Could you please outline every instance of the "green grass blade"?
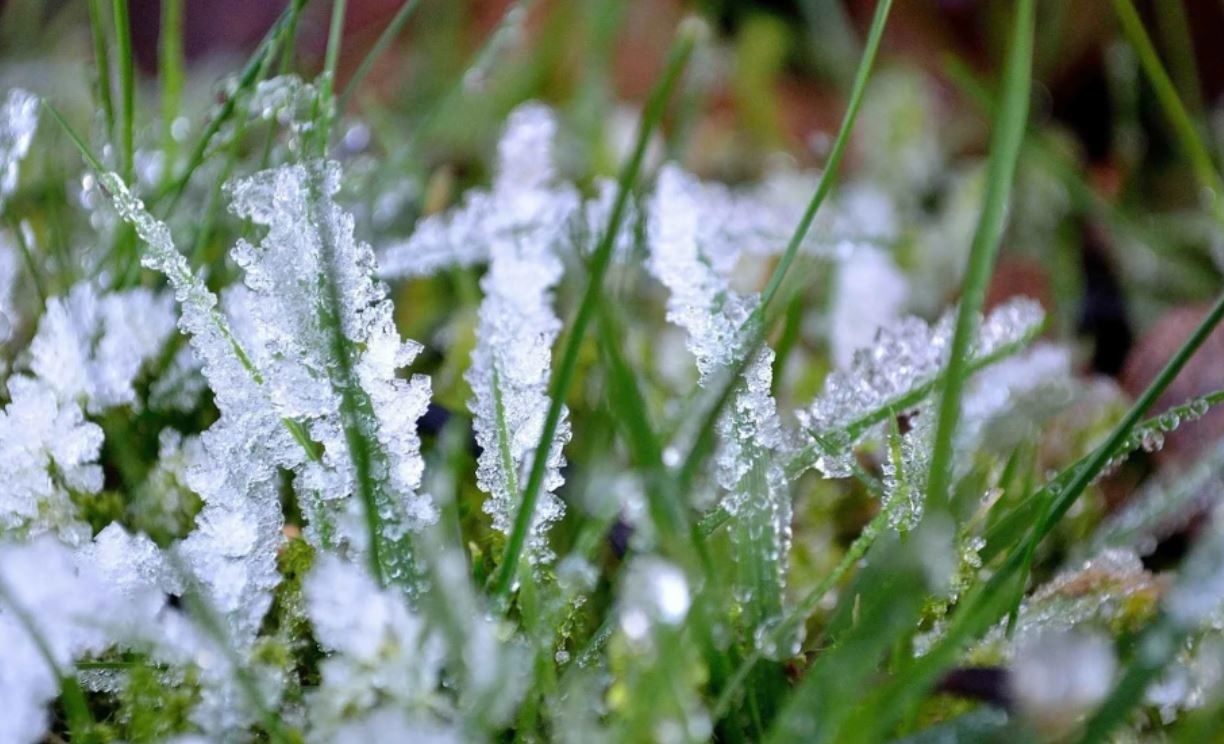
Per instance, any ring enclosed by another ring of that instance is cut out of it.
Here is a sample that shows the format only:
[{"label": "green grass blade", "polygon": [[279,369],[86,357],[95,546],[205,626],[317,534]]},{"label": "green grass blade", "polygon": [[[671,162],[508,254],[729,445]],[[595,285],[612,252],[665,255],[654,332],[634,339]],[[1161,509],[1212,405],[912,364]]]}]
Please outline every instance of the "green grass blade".
[{"label": "green grass blade", "polygon": [[1163,66],[1155,49],[1131,0],[1113,0],[1113,7],[1124,34],[1139,58],[1140,62],[1173,129],[1176,140],[1190,164],[1195,177],[1203,191],[1209,209],[1217,221],[1224,227],[1224,186],[1198,129],[1182,102],[1172,81]]},{"label": "green grass blade", "polygon": [[790,267],[793,263],[819,209],[832,189],[870,78],[893,0],[879,0],[854,80],[845,114],[816,189],[762,294],[761,301],[753,315],[756,324],[761,321],[775,299]]},{"label": "green grass blade", "polygon": [[162,178],[168,181],[177,157],[178,144],[173,132],[175,122],[180,114],[185,71],[183,43],[183,0],[162,0],[161,21],[159,44],[159,74],[161,85],[162,144],[165,160]]},{"label": "green grass blade", "polygon": [[421,0],[406,0],[365,56],[339,96],[337,104],[337,111],[342,114],[346,110],[352,97],[358,90],[375,63],[399,36],[419,5]]},{"label": "green grass blade", "polygon": [[545,471],[548,452],[559,422],[564,401],[576,375],[580,348],[595,311],[618,232],[626,212],[631,190],[641,168],[652,132],[659,125],[671,94],[696,44],[702,26],[697,21],[685,21],[679,30],[661,77],[652,91],[643,114],[632,155],[621,170],[615,201],[599,243],[589,263],[588,283],[571,326],[553,388],[550,392],[551,401],[523,494],[523,499],[513,525],[495,584],[494,594],[504,605],[508,598],[519,563]]},{"label": "green grass blade", "polygon": [[[1023,550],[1013,550],[990,579],[971,590],[958,607],[945,634],[926,655],[913,661],[893,678],[864,699],[859,718],[862,728],[879,736],[893,723],[911,712],[945,669],[955,661],[961,649],[968,641],[984,632],[1010,609],[1025,554]],[[1196,329],[1114,429],[1106,440],[1073,475],[1055,499],[1045,519],[1037,522],[1033,527],[1035,539],[1043,539],[1071,507],[1079,496],[1123,447],[1142,416],[1165,390],[1224,317],[1224,296],[1222,294]]]},{"label": "green grass blade", "polygon": [[1017,4],[1000,102],[993,124],[983,209],[973,238],[946,372],[940,390],[935,435],[928,480],[927,503],[941,509],[948,502],[951,483],[951,469],[955,431],[960,415],[961,399],[969,372],[969,353],[1005,224],[1008,204],[1027,120],[1032,60],[1035,10],[1033,0],[1021,0]]},{"label": "green grass blade", "polygon": [[333,0],[331,17],[323,71],[320,76],[320,90],[315,102],[315,132],[317,139],[315,145],[318,156],[326,157],[330,138],[330,131],[334,117],[338,115],[333,98],[335,79],[343,36],[343,30],[347,4],[347,0]]},{"label": "green grass blade", "polygon": [[234,93],[226,97],[219,109],[197,141],[184,168],[174,179],[166,194],[169,200],[162,216],[166,216],[174,211],[191,177],[206,159],[210,144],[226,123],[237,114],[239,101],[247,95],[266,74],[276,53],[284,44],[286,39],[296,27],[297,20],[309,0],[292,0],[261,42],[243,69]]},{"label": "green grass blade", "polygon": [[119,171],[125,182],[131,183],[134,164],[135,73],[128,0],[113,0],[112,7],[117,45],[116,51],[119,74],[121,104],[120,117],[120,166]]},{"label": "green grass blade", "polygon": [[107,136],[114,137],[115,119],[112,95],[112,84],[109,51],[101,4],[103,0],[89,0],[88,8],[93,48],[97,73],[96,79],[97,93],[103,113]]}]

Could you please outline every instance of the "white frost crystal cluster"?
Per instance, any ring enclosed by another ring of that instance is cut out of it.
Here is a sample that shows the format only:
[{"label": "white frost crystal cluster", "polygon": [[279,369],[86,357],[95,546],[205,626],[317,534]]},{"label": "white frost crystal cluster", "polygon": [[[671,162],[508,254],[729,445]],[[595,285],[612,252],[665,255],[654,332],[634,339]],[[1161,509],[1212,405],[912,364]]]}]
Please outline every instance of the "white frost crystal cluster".
[{"label": "white frost crystal cluster", "polygon": [[[736,294],[729,287],[727,278],[716,269],[717,259],[706,253],[724,251],[724,242],[706,237],[701,228],[712,218],[710,203],[704,200],[702,183],[673,165],[665,166],[660,175],[650,210],[648,228],[650,249],[649,270],[669,291],[667,318],[687,331],[689,349],[694,354],[703,386],[720,370],[735,364],[737,351],[743,346],[743,330],[758,300]],[[725,492],[720,505],[746,527],[744,537],[768,544],[770,563],[776,567],[778,584],[783,583],[790,540],[791,502],[781,456],[788,446],[771,392],[773,352],[765,345],[748,362],[717,425],[720,437],[716,463],[716,479]]]},{"label": "white frost crystal cluster", "polygon": [[307,612],[319,644],[330,656],[321,663],[322,685],[311,694],[310,716],[316,740],[330,740],[353,714],[367,714],[378,710],[427,711],[438,687],[444,653],[438,638],[426,630],[426,622],[408,609],[401,593],[381,588],[360,568],[333,555],[327,555],[313,568],[304,585]]},{"label": "white frost crystal cluster", "polygon": [[428,275],[448,267],[472,265],[490,260],[497,248],[519,244],[531,234],[560,237],[580,205],[579,193],[572,186],[558,182],[554,164],[553,143],[556,127],[551,111],[542,105],[526,103],[512,114],[499,144],[495,176],[491,189],[469,191],[460,206],[448,212],[427,217],[419,222],[411,237],[405,241],[384,248],[380,255],[380,275],[389,279]]},{"label": "white frost crystal cluster", "polygon": [[[556,185],[550,154],[555,125],[550,110],[531,103],[513,112],[498,150],[501,167],[492,197],[498,217],[491,232],[474,238],[487,248],[490,268],[480,282],[484,294],[476,330],[477,341],[466,378],[474,393],[470,403],[477,440],[482,448],[477,471],[478,486],[490,495],[483,509],[492,516],[494,529],[510,534],[550,405],[548,393],[552,348],[562,325],[552,307],[553,289],[564,273],[559,251],[579,206],[575,193]],[[563,448],[570,435],[565,413],[549,446],[546,469],[528,534],[528,558],[550,560],[546,528],[561,517],[565,507],[554,492],[562,484]],[[450,219],[460,220],[462,211]],[[463,210],[473,209],[471,201]]]}]

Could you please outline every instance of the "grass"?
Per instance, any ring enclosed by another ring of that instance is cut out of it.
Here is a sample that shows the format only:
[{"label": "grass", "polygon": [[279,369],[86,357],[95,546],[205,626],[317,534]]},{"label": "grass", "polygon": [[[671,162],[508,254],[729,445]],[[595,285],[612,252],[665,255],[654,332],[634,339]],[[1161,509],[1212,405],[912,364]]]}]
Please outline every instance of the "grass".
[{"label": "grass", "polygon": [[701,33],[699,24],[690,23],[681,27],[670,51],[662,73],[647,102],[631,154],[618,176],[615,200],[597,247],[587,266],[588,280],[581,302],[570,325],[553,386],[550,390],[550,404],[529,473],[522,492],[522,502],[516,514],[494,589],[494,595],[502,604],[507,601],[516,575],[544,475],[549,447],[556,433],[564,401],[575,380],[579,353],[587,330],[597,309],[604,278],[612,257],[612,252],[625,215],[631,189],[640,171],[651,135],[661,120],[673,89]]},{"label": "grass", "polygon": [[[635,18],[615,0],[584,0],[577,10],[517,1],[468,55],[464,9],[405,0],[365,52],[345,39],[346,1],[315,8],[329,25],[318,70],[296,52],[308,0],[290,0],[186,146],[175,133],[198,88],[185,58],[183,0],[162,4],[156,106],[137,76],[127,0],[92,0],[76,12],[89,29],[97,125],[85,129],[57,99],[42,106],[84,160],[86,174],[117,191],[110,169],[150,204],[126,225],[70,202],[56,137],[40,135],[11,200],[0,204],[0,249],[11,234],[24,321],[0,348],[0,369],[32,378],[27,359],[49,300],[65,293],[79,270],[106,292],[204,287],[224,349],[271,399],[285,393],[284,367],[299,340],[253,335],[225,299],[246,269],[223,251],[241,239],[258,245],[261,227],[226,218],[222,182],[265,168],[302,163],[315,175],[301,234],[318,243],[325,269],[300,281],[317,294],[302,323],[326,342],[316,374],[334,395],[335,420],[310,413],[281,419],[308,462],[276,470],[285,525],[278,589],[257,639],[232,639],[225,608],[180,561],[179,614],[223,655],[255,736],[283,742],[332,736],[370,711],[387,710],[467,739],[884,742],[960,730],[1008,742],[1038,735],[1022,700],[1000,721],[991,705],[941,694],[948,673],[984,665],[1012,674],[1021,640],[1041,630],[1023,608],[1052,576],[1075,569],[1079,549],[1102,534],[1101,506],[1107,473],[1153,436],[1224,402],[1219,390],[1155,412],[1224,318],[1223,294],[1135,399],[1086,392],[1088,375],[1077,370],[1058,409],[1008,452],[963,439],[972,385],[1038,345],[1072,346],[1081,341],[1066,324],[1045,324],[981,355],[973,341],[1001,251],[1048,260],[1054,246],[1026,246],[1014,215],[1030,192],[1025,159],[1069,192],[1068,223],[1085,215],[1173,260],[1204,261],[1203,248],[1155,228],[1145,172],[1130,173],[1118,196],[1102,193],[1047,120],[1028,111],[1049,41],[1036,0],[1008,4],[1003,62],[996,80],[955,59],[947,76],[990,121],[985,149],[942,162],[933,195],[904,194],[903,123],[860,116],[905,59],[889,51],[892,0],[879,1],[854,60],[816,60],[849,84],[839,125],[773,256],[740,256],[733,278],[762,292],[737,320],[726,364],[696,389],[689,359],[662,330],[662,288],[645,277],[655,151],[754,182],[763,158],[719,148],[708,65],[755,62],[717,56],[753,46],[710,44],[711,27],[695,17],[679,23],[631,133],[613,131],[617,24]],[[391,284],[400,333],[427,342],[407,374],[432,374],[442,425],[422,424],[424,484],[440,514],[438,524],[406,529],[405,498],[387,477],[398,456],[379,426],[360,343],[342,323],[351,302],[338,280],[342,234],[314,164],[335,157],[348,175],[335,202],[376,245],[401,237],[438,206],[461,203],[488,177],[489,145],[503,113],[531,95],[558,101],[563,173],[583,172],[575,186],[591,195],[604,163],[618,163],[606,215],[588,230],[594,250],[565,252],[566,277],[556,289],[557,314],[565,318],[537,444],[523,470],[516,468],[497,368],[491,374],[498,453],[515,509],[508,533],[491,530],[480,504],[462,358],[472,346],[480,267],[450,266],[441,275]],[[972,224],[954,297],[938,295],[924,312],[958,302],[945,367],[832,430],[788,430],[785,448],[742,442],[738,488],[755,508],[772,498],[770,472],[783,472],[794,517],[780,536],[762,508],[729,511],[713,472],[728,465],[719,423],[751,420],[741,393],[753,360],[773,345],[772,392],[784,412],[809,401],[834,363],[828,309],[837,303],[839,259],[804,255],[818,217],[838,218],[865,186],[897,210],[898,234],[851,247],[883,249],[914,290],[934,244],[960,232],[923,232],[944,218]],[[1185,652],[1213,634],[1167,607],[1158,591],[1147,606],[1126,607],[1128,626],[1098,618],[1120,670],[1059,740],[1102,741],[1118,733],[1192,741],[1218,725],[1224,705],[1213,697],[1172,724],[1157,720],[1144,693]],[[101,487],[64,496],[96,525],[128,522],[137,494],[152,488],[166,504],[187,482],[157,483],[159,433],[173,430],[197,442],[225,412],[206,393],[186,411],[157,409],[152,390],[188,341],[170,341],[134,384],[138,403],[97,413],[82,399],[56,403],[105,426]],[[1204,132],[1212,105],[1197,93],[1202,82],[1181,3],[1161,10],[1159,53],[1130,0],[1112,0],[1119,35],[1133,50],[1187,172],[1208,198],[1194,207],[1224,228],[1224,186]],[[0,611],[39,650],[61,687],[50,736],[76,741],[126,740],[122,695],[91,686],[96,671],[165,670],[148,649],[116,648],[66,664],[46,638],[72,619],[31,614],[1,582]],[[381,638],[366,658],[321,646],[302,581],[327,553],[357,561],[386,595],[404,601],[387,618],[362,616]],[[260,82],[290,71],[317,76],[304,146],[249,108]],[[563,414],[574,428],[565,450],[565,517],[550,529],[555,562],[527,565],[524,555]],[[453,47],[453,56],[418,69],[459,71],[439,83],[406,75],[413,94],[387,101],[363,89],[376,63],[397,67],[394,51],[403,43]],[[349,470],[355,509],[304,515],[310,473],[339,461]],[[139,269],[139,248],[163,230],[189,249],[165,277]],[[1193,587],[1199,565],[1210,565],[1218,536],[1209,530],[1157,586]],[[908,466],[912,413],[920,409],[936,417],[926,473]],[[977,167],[982,174],[971,216],[949,213],[954,185]],[[592,20],[569,39],[527,43],[538,20],[547,29],[584,13]],[[354,108],[371,122],[371,145],[335,145]],[[160,184],[137,185],[136,161],[150,151],[166,157]],[[819,457],[850,454],[849,478],[834,481],[812,471]],[[894,147],[895,174],[869,176],[870,147]],[[926,501],[917,527],[892,528],[910,494]],[[782,77],[751,95],[754,106],[786,105]],[[149,713],[165,730],[190,731],[196,725],[167,707]],[[366,697],[352,703],[329,675],[340,665]],[[698,223],[701,259],[714,262],[716,227]],[[12,550],[41,528],[0,529]],[[397,632],[414,621],[426,630],[408,649]],[[110,252],[76,250],[112,229]],[[1017,421],[1031,414],[1017,393],[1007,403]],[[417,675],[427,680],[408,695],[398,685]],[[185,672],[165,684],[206,686]],[[90,355],[106,344],[97,330],[85,345]],[[596,121],[596,137],[571,124]],[[786,75],[809,63],[797,52]],[[333,701],[340,721],[322,720]],[[52,486],[66,479],[48,464]],[[1219,271],[1200,279],[1218,289]]]}]

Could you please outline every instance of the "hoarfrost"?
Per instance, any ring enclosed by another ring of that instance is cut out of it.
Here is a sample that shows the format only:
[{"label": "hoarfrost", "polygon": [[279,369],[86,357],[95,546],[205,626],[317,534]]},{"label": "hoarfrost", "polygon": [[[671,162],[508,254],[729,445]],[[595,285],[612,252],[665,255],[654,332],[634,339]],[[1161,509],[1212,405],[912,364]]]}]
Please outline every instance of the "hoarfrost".
[{"label": "hoarfrost", "polygon": [[[551,167],[538,165],[539,147],[548,145],[554,125],[547,109],[530,104],[511,115],[499,152],[507,173],[523,173],[529,187],[521,193],[502,183],[501,206],[517,216],[515,228],[486,239],[491,259],[489,269],[480,282],[485,296],[480,308],[471,366],[465,376],[474,394],[469,406],[473,413],[475,434],[482,448],[477,471],[478,486],[489,495],[483,509],[492,516],[494,528],[509,535],[521,500],[520,494],[539,443],[550,404],[548,393],[552,348],[562,324],[552,308],[552,289],[560,280],[564,268],[555,248],[566,235],[567,206],[554,204]],[[550,524],[561,518],[565,506],[553,492],[562,485],[563,449],[571,434],[564,414],[549,447],[546,469],[529,532],[527,556],[539,562],[551,560],[546,533]]]},{"label": "hoarfrost", "polygon": [[[734,364],[736,351],[742,346],[740,335],[758,299],[732,293],[724,276],[716,270],[718,255],[726,249],[722,240],[706,238],[702,228],[711,218],[701,183],[672,164],[662,169],[650,208],[648,227],[650,250],[648,269],[670,292],[667,305],[667,319],[686,330],[689,350],[694,354],[703,386],[720,370]],[[767,560],[776,567],[778,587],[783,585],[790,540],[791,508],[788,485],[778,454],[788,447],[771,393],[773,352],[765,345],[749,361],[718,424],[719,448],[716,457],[716,478],[726,492],[720,505],[744,526],[742,537],[769,544]]]},{"label": "hoarfrost", "polygon": [[[851,474],[852,448],[872,428],[861,424],[865,418],[891,406],[897,406],[901,397],[936,380],[946,363],[954,328],[954,313],[948,312],[933,327],[913,316],[878,330],[873,347],[857,351],[849,368],[831,372],[825,381],[822,393],[805,409],[797,412],[801,426],[810,433],[838,437],[836,452],[825,451],[815,466],[827,477],[843,478]],[[1020,296],[996,308],[981,323],[970,356],[976,360],[988,357],[1030,336],[1038,329],[1044,317],[1040,304]],[[903,408],[893,414],[906,413]]]},{"label": "hoarfrost", "polygon": [[555,121],[547,106],[529,103],[519,107],[510,117],[498,148],[498,161],[491,189],[468,191],[460,208],[424,218],[406,241],[389,246],[381,252],[380,275],[388,280],[428,275],[449,266],[467,266],[489,260],[497,246],[517,243],[525,233],[560,235],[573,217],[580,203],[579,195],[571,185],[558,183],[554,164],[553,143],[556,127]]}]

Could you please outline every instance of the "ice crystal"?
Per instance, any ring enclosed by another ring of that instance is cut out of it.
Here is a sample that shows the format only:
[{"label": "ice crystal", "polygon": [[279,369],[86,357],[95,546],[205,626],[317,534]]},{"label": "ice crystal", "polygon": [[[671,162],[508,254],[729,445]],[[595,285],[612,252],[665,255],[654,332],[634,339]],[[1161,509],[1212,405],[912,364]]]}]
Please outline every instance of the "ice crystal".
[{"label": "ice crystal", "polygon": [[50,299],[30,348],[30,368],[61,400],[79,402],[92,414],[114,407],[137,403],[133,383],[142,367],[159,353],[174,329],[173,298],[141,288],[101,295],[90,283],[81,283],[72,288],[67,297]]},{"label": "ice crystal", "polygon": [[0,106],[0,208],[16,188],[18,175],[18,165],[28,152],[37,126],[38,98],[32,94],[21,89],[13,89],[8,92]]},{"label": "ice crystal", "polygon": [[[873,347],[857,351],[849,368],[832,372],[825,380],[823,391],[808,407],[797,414],[803,428],[810,432],[838,438],[839,452],[825,452],[816,462],[817,468],[828,477],[848,477],[851,472],[851,447],[871,429],[861,422],[884,409],[898,406],[901,396],[934,382],[946,363],[954,328],[954,315],[948,312],[934,327],[913,316],[878,330]],[[988,357],[1032,335],[1045,317],[1038,303],[1026,298],[1014,298],[994,310],[981,322],[971,354],[974,359]],[[903,408],[893,414],[905,413]]]},{"label": "ice crystal", "polygon": [[43,381],[23,376],[9,379],[10,402],[0,413],[0,460],[5,466],[4,486],[0,490],[0,529],[36,534],[52,529],[70,544],[78,544],[89,538],[89,527],[78,520],[71,497],[74,492],[88,494],[98,492],[102,487],[103,473],[97,462],[103,438],[102,428],[86,419],[77,402],[61,400]]},{"label": "ice crystal", "polygon": [[[562,276],[563,266],[553,247],[563,236],[561,224],[551,217],[539,219],[530,216],[545,211],[528,189],[528,197],[506,207],[520,212],[525,219],[515,228],[489,243],[490,265],[480,284],[485,296],[481,304],[471,365],[465,377],[474,392],[470,402],[477,439],[482,448],[477,475],[478,484],[489,496],[483,508],[492,516],[494,528],[509,534],[521,501],[520,495],[541,437],[550,401],[547,391],[550,377],[551,348],[562,326],[552,307],[552,290]],[[528,555],[542,561],[551,559],[546,533],[548,526],[562,516],[564,505],[553,493],[562,483],[563,447],[569,438],[569,425],[564,418],[549,444],[547,468],[528,537]],[[521,171],[531,163],[525,148],[540,147],[540,139],[551,135],[552,121],[543,109],[528,107],[513,114],[501,147],[502,163]],[[535,183],[545,188],[551,173],[537,173]]]},{"label": "ice crystal", "polygon": [[[275,578],[270,561],[280,523],[275,467],[298,471],[298,488],[310,523],[308,534],[317,544],[342,540],[360,549],[366,542],[359,526],[362,506],[351,498],[357,478],[346,438],[351,430],[376,447],[370,473],[377,486],[376,504],[389,539],[401,539],[408,528],[434,519],[431,500],[416,492],[423,467],[414,423],[427,408],[429,390],[427,378],[398,379],[396,371],[412,361],[420,346],[400,340],[384,287],[372,279],[376,269],[371,249],[353,238],[353,220],[332,199],[338,189],[339,169],[334,163],[314,163],[268,170],[230,185],[233,211],[268,230],[258,245],[240,241],[231,254],[245,273],[245,287],[227,301],[233,323],[175,249],[167,226],[153,220],[113,173],[103,179],[119,210],[149,245],[144,264],[167,274],[182,306],[180,326],[189,335],[224,416],[204,440],[213,465],[201,464],[198,473],[214,473],[191,484],[204,499],[203,526],[183,546],[199,547],[193,558],[207,562],[214,577],[239,569],[251,587]],[[222,603],[252,610],[243,630],[252,630],[260,606],[242,603],[239,590]],[[323,448],[316,458],[285,423],[294,422]],[[227,561],[227,556],[243,559],[263,555],[259,570]],[[355,410],[346,410],[344,400],[357,400]],[[233,461],[250,462],[250,468],[234,468]],[[228,528],[245,524],[227,540]],[[217,581],[213,590],[222,593],[224,582]],[[258,498],[238,498],[248,492]]]},{"label": "ice crystal", "polygon": [[[694,354],[703,386],[718,371],[731,365],[743,343],[741,334],[758,299],[732,293],[724,276],[715,269],[717,259],[709,254],[723,251],[722,241],[704,236],[702,227],[712,217],[702,196],[703,185],[674,165],[665,166],[660,174],[649,217],[650,271],[670,292],[667,305],[668,319],[687,331],[689,349]],[[791,508],[787,481],[777,454],[787,446],[771,391],[773,352],[766,346],[757,351],[746,366],[727,407],[717,424],[720,437],[716,461],[716,478],[726,492],[721,505],[744,525],[744,537],[768,546],[766,559],[777,568],[779,586],[784,579],[789,544]]]},{"label": "ice crystal", "polygon": [[[5,714],[0,717],[0,742],[32,742],[40,740],[48,724],[48,704],[59,692],[58,670],[69,669],[77,658],[102,652],[119,642],[143,645],[147,639],[159,637],[154,627],[165,598],[156,573],[156,548],[146,539],[127,535],[120,527],[112,526],[100,533],[93,544],[75,553],[54,539],[45,536],[21,545],[0,545],[0,587],[4,592],[0,605],[0,700],[4,700]],[[56,668],[52,669],[42,651],[42,643]]]},{"label": "ice crystal", "polygon": [[[527,232],[540,242],[562,238],[579,207],[579,195],[573,187],[558,182],[554,164],[553,143],[557,125],[549,109],[543,105],[530,103],[519,107],[511,114],[498,147],[498,157],[493,184],[489,190],[474,190],[467,193],[461,206],[448,212],[423,218],[406,241],[386,247],[380,257],[380,274],[385,278],[404,278],[430,274],[444,267],[470,265],[488,260],[498,245],[516,245]],[[547,242],[538,248],[552,247]]]},{"label": "ice crystal", "polygon": [[322,684],[312,696],[310,716],[318,737],[327,738],[327,732],[355,713],[373,709],[376,704],[386,699],[400,708],[426,708],[438,684],[444,654],[439,641],[427,633],[424,621],[406,607],[402,593],[380,589],[360,568],[333,555],[323,556],[307,578],[304,586],[308,614],[320,645],[330,655],[321,664]]}]

